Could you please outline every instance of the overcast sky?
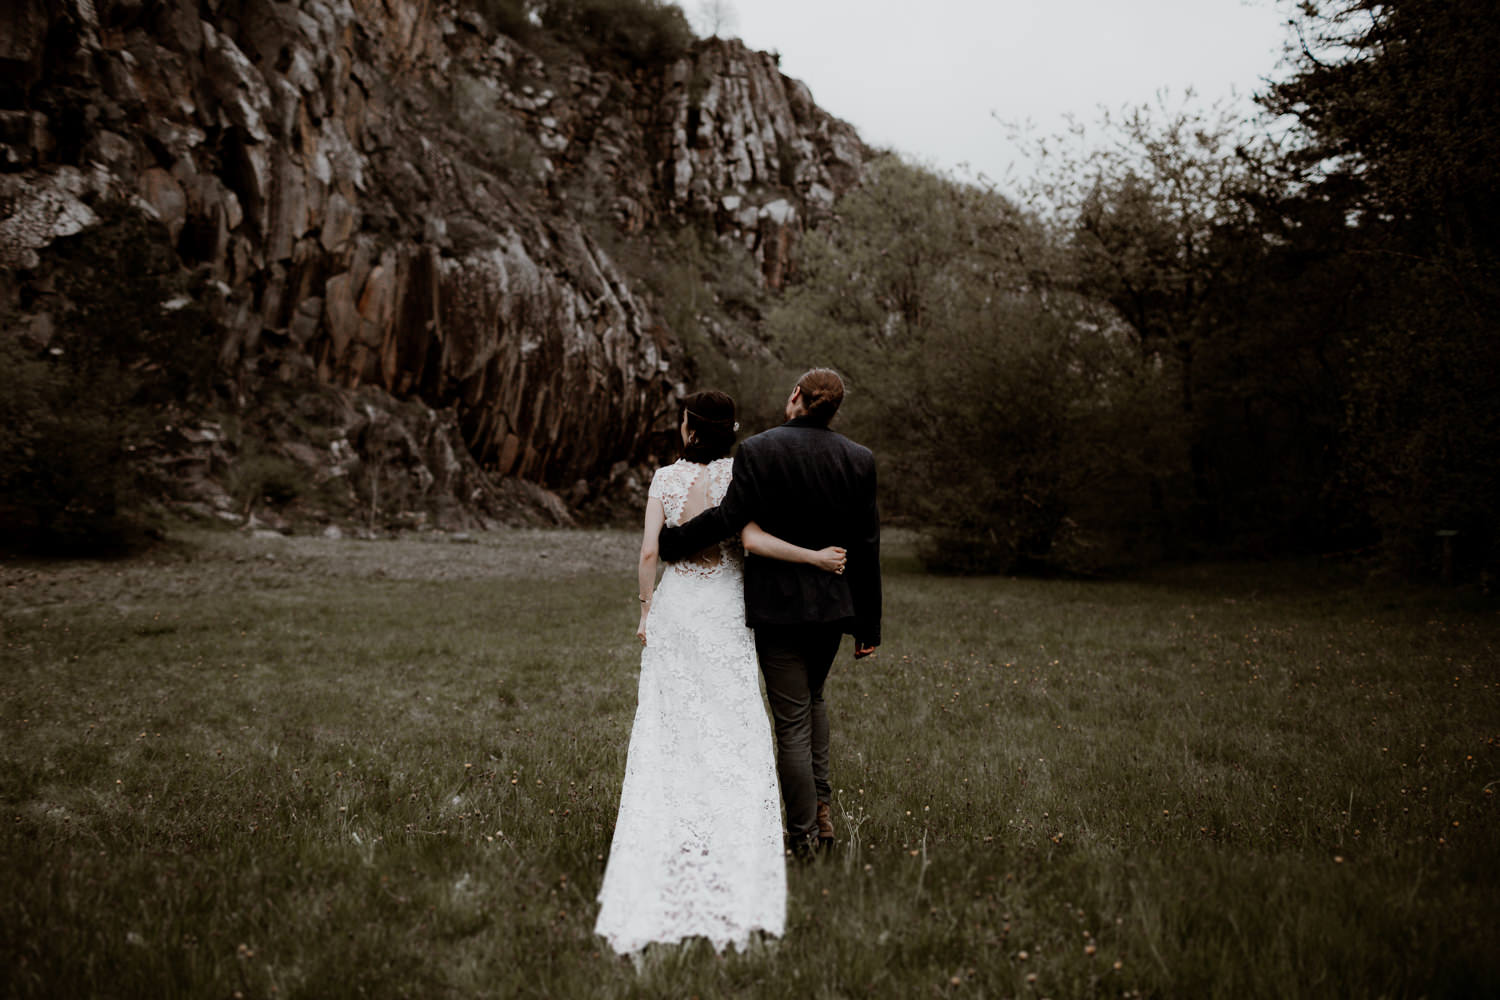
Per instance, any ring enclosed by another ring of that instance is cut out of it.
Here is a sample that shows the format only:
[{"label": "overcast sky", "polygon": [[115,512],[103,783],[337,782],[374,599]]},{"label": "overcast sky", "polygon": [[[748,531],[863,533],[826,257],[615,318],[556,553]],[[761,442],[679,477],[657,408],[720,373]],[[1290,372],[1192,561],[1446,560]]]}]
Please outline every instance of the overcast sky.
[{"label": "overcast sky", "polygon": [[[1266,76],[1276,75],[1286,34],[1286,10],[1274,0],[728,0],[735,24],[725,35],[742,37],[753,48],[780,52],[782,72],[806,82],[820,106],[854,125],[868,144],[893,148],[939,168],[955,171],[962,163],[1001,182],[1009,165],[1025,171],[996,116],[1007,121],[1031,121],[1043,135],[1062,131],[1068,111],[1090,120],[1098,107],[1150,102],[1163,86],[1178,96],[1191,85],[1205,104],[1238,91],[1245,105]],[[679,0],[702,31],[700,0]]]}]

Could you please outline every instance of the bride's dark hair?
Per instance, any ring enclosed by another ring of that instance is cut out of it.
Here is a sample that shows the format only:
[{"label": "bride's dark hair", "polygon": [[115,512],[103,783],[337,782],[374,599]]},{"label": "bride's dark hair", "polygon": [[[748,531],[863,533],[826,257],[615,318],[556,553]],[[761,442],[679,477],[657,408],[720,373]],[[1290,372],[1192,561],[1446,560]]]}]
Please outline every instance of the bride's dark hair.
[{"label": "bride's dark hair", "polygon": [[688,438],[684,446],[683,457],[689,461],[704,464],[729,455],[736,441],[735,401],[725,393],[709,390],[690,394],[681,400],[679,408],[679,423],[686,414]]}]

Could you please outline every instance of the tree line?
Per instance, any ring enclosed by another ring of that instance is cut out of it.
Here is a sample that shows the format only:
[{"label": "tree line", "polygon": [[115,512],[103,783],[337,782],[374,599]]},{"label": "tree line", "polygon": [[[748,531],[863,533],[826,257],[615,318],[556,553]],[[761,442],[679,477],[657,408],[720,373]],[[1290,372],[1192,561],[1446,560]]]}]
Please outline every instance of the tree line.
[{"label": "tree line", "polygon": [[1500,493],[1500,417],[1492,384],[1500,371],[1496,103],[1500,12],[1484,2],[1319,0],[1296,5],[1289,73],[1256,97],[1262,114],[1250,122],[1224,108],[1167,102],[1103,118],[1104,142],[1072,155],[1053,142],[1026,199],[1019,200],[887,157],[873,165],[868,182],[838,205],[838,224],[806,239],[799,282],[775,307],[767,326],[782,357],[839,358],[853,386],[844,428],[883,450],[887,509],[923,529],[929,564],[956,570],[1097,572],[1163,559],[1315,552],[1369,556],[1411,575],[1480,576],[1493,566]]}]

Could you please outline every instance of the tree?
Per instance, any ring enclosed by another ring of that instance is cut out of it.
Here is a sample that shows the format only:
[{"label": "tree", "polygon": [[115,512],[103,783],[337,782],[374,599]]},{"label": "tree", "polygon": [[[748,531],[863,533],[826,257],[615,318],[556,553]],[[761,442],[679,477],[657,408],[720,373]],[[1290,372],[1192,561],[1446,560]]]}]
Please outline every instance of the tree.
[{"label": "tree", "polygon": [[1344,474],[1347,490],[1363,497],[1387,551],[1408,571],[1436,569],[1440,532],[1459,532],[1460,570],[1493,566],[1497,544],[1496,512],[1500,509],[1500,426],[1492,377],[1500,361],[1500,187],[1500,106],[1487,97],[1500,86],[1500,69],[1492,55],[1500,45],[1500,9],[1477,0],[1310,0],[1296,7],[1297,44],[1290,54],[1294,73],[1260,98],[1268,111],[1296,122],[1299,143],[1285,161],[1297,195],[1282,205],[1288,216],[1318,217],[1322,226],[1303,227],[1300,238],[1338,244],[1355,302],[1349,307]]},{"label": "tree", "polygon": [[720,37],[734,31],[738,24],[738,15],[730,0],[700,0],[697,10],[697,21],[699,29],[706,37]]},{"label": "tree", "polygon": [[1038,144],[1038,170],[1027,190],[1072,258],[1066,272],[1077,294],[1106,301],[1134,331],[1143,354],[1160,367],[1176,387],[1174,423],[1188,467],[1176,470],[1164,456],[1152,456],[1156,521],[1180,555],[1207,545],[1218,551],[1302,543],[1328,535],[1323,500],[1333,472],[1328,461],[1340,411],[1328,350],[1330,331],[1300,325],[1310,288],[1299,280],[1307,259],[1289,267],[1284,221],[1275,210],[1281,179],[1270,169],[1277,156],[1241,111],[1222,103],[1199,109],[1190,91],[1178,104],[1161,95],[1156,104],[1103,114],[1092,130],[1075,124],[1070,136]]},{"label": "tree", "polygon": [[781,356],[836,366],[846,374],[850,391],[839,420],[851,435],[878,448],[886,509],[920,528],[926,539],[923,556],[935,567],[964,570],[1090,570],[1138,556],[1120,545],[1145,536],[1133,521],[1146,513],[1140,456],[1162,420],[1142,416],[1162,395],[1159,382],[1129,331],[1097,304],[1059,287],[1049,270],[1058,259],[1037,222],[996,193],[960,183],[888,156],[872,165],[863,185],[840,200],[836,228],[810,234],[804,247],[801,283],[793,286],[768,323]]},{"label": "tree", "polygon": [[1298,44],[1289,53],[1295,73],[1269,88],[1260,100],[1272,114],[1288,116],[1300,125],[1300,162],[1318,186],[1342,184],[1349,188],[1349,207],[1360,225],[1400,231],[1406,249],[1447,256],[1463,262],[1492,264],[1500,229],[1500,105],[1484,96],[1500,91],[1500,65],[1493,56],[1500,39],[1500,8],[1483,0],[1305,0],[1293,9]]}]

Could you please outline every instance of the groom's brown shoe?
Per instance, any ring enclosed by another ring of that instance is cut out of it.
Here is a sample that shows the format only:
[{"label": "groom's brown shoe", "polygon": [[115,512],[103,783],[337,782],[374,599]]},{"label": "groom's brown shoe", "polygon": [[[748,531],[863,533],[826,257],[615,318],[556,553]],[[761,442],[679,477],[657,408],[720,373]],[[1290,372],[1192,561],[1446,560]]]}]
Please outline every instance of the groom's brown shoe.
[{"label": "groom's brown shoe", "polygon": [[819,801],[817,805],[816,817],[818,830],[818,843],[820,848],[831,848],[834,841],[834,829],[831,817],[831,811],[828,803]]}]

